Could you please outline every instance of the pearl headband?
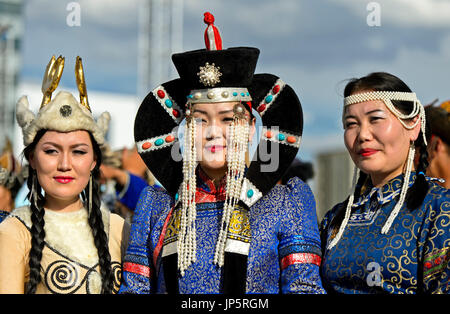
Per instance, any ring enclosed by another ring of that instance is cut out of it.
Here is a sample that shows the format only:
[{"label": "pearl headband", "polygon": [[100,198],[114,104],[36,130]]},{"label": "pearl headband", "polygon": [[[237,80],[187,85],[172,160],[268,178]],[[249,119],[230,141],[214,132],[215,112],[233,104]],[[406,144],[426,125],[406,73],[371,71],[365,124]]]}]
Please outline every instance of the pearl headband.
[{"label": "pearl headband", "polygon": [[[425,125],[426,121],[424,108],[418,99],[415,93],[411,92],[382,91],[372,91],[370,92],[360,93],[351,95],[344,98],[344,107],[350,105],[367,101],[378,100],[382,100],[390,111],[397,117],[403,126],[407,129],[412,129],[419,123],[419,119],[412,125],[407,125],[403,120],[414,118],[415,116],[419,115],[421,124],[421,128],[423,139],[426,146],[427,142],[425,135]],[[414,106],[412,112],[408,114],[404,114],[397,109],[395,107],[392,103],[392,100],[407,101],[413,102]]]}]

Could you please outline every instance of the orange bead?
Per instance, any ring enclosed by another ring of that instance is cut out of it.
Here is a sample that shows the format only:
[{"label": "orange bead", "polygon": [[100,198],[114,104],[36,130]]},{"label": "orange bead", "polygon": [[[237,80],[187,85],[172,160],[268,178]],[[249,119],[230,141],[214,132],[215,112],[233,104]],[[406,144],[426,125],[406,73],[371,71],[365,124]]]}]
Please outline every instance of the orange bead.
[{"label": "orange bead", "polygon": [[272,138],[273,135],[271,131],[266,131],[265,136],[268,138]]},{"label": "orange bead", "polygon": [[142,144],[142,149],[146,149],[145,150],[150,148],[152,145],[150,142],[146,142]]},{"label": "orange bead", "polygon": [[287,142],[290,143],[295,143],[296,142],[296,138],[293,136],[288,136],[287,138]]},{"label": "orange bead", "polygon": [[165,140],[167,143],[173,142],[175,138],[174,137],[173,135],[170,135],[166,137]]}]

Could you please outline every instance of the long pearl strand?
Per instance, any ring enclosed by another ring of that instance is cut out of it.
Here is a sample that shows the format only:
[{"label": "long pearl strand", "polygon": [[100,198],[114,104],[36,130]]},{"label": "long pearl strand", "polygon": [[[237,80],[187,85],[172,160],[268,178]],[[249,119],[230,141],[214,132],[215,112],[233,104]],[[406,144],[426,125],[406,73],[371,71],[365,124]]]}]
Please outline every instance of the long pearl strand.
[{"label": "long pearl strand", "polygon": [[414,162],[415,148],[412,142],[410,145],[406,169],[403,180],[403,184],[402,186],[399,200],[392,211],[385,223],[382,229],[381,234],[387,234],[394,220],[398,214],[405,200],[409,185],[410,176],[412,168]]},{"label": "long pearl strand", "polygon": [[197,163],[196,158],[195,140],[196,128],[196,123],[191,119],[187,119],[184,143],[183,174],[184,178],[182,184],[182,202],[180,228],[179,236],[177,245],[178,259],[178,269],[180,270],[181,276],[184,276],[185,271],[190,265],[196,261],[196,230],[195,226],[196,212],[195,194],[196,190],[196,178],[195,171]]},{"label": "long pearl strand", "polygon": [[244,119],[240,119],[235,117],[230,127],[228,136],[230,139],[230,144],[227,153],[227,157],[228,167],[227,176],[226,195],[219,235],[214,256],[214,263],[221,267],[224,265],[224,254],[228,229],[232,213],[239,199],[240,195],[245,167],[245,153],[248,145],[249,127],[248,122]]},{"label": "long pearl strand", "polygon": [[330,249],[334,247],[338,242],[342,236],[345,230],[345,228],[349,220],[354,199],[354,195],[356,187],[357,179],[359,176],[360,170],[355,165],[353,176],[351,191],[347,205],[344,219],[341,225],[337,234],[330,243],[326,249]]}]

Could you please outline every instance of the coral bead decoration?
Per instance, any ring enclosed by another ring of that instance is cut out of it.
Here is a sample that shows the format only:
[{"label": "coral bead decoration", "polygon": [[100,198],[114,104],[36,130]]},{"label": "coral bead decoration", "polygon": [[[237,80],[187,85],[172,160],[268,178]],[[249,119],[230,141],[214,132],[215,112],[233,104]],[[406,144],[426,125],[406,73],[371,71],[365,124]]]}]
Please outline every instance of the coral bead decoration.
[{"label": "coral bead decoration", "polygon": [[166,142],[168,143],[173,142],[175,138],[174,137],[173,135],[168,135],[165,139]]},{"label": "coral bead decoration", "polygon": [[296,138],[293,136],[288,136],[286,140],[287,140],[287,142],[292,144],[296,142]]},{"label": "coral bead decoration", "polygon": [[275,85],[272,90],[273,93],[276,94],[280,91],[280,85]]},{"label": "coral bead decoration", "polygon": [[165,92],[163,90],[159,90],[158,89],[157,94],[159,98],[164,98],[165,96]]},{"label": "coral bead decoration", "polygon": [[145,150],[149,149],[152,145],[150,142],[146,142],[142,144],[142,149],[146,149]]}]

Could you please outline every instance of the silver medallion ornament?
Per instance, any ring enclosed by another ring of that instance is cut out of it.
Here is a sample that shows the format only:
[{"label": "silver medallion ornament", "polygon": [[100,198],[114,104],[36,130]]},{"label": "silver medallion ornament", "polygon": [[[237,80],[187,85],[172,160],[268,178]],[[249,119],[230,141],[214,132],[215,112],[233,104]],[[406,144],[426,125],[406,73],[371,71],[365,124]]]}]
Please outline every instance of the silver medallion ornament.
[{"label": "silver medallion ornament", "polygon": [[67,117],[71,115],[72,113],[72,108],[68,105],[62,105],[64,106],[60,107],[60,115],[63,117]]},{"label": "silver medallion ornament", "polygon": [[201,65],[200,70],[197,74],[199,77],[199,81],[205,86],[213,86],[220,82],[220,76],[223,74],[219,71],[221,67],[216,67],[214,63],[210,65],[207,61],[205,65],[206,66],[202,66]]}]

